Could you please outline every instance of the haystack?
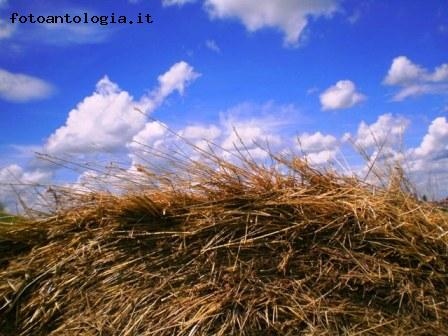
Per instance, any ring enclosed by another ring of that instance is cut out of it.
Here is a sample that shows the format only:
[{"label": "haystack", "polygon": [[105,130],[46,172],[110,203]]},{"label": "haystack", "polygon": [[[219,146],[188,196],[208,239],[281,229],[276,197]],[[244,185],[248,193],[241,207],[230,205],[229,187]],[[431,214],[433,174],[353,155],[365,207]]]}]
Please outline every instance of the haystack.
[{"label": "haystack", "polygon": [[3,335],[350,335],[448,335],[448,215],[395,188],[378,189],[354,178],[316,170],[297,158],[289,159],[276,158],[276,164],[268,167],[249,161],[235,164],[217,159],[212,163],[196,162],[171,174],[153,173],[142,167],[139,173],[147,182],[145,187],[120,195],[97,192],[63,195],[67,200],[63,208],[45,217],[11,225],[0,225],[0,330]]}]

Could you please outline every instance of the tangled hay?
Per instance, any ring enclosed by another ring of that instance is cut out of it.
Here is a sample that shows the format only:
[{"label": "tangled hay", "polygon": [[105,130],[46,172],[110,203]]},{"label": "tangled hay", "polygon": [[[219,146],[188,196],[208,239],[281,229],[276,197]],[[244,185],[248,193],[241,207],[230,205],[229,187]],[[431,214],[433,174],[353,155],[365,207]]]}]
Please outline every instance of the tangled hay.
[{"label": "tangled hay", "polygon": [[73,196],[63,209],[46,218],[0,227],[0,330],[5,335],[356,335],[448,335],[448,219],[446,214],[394,188],[378,190],[355,179],[315,170],[299,159],[276,159],[281,168],[267,168],[249,161],[237,165],[216,159],[213,164],[197,162],[172,174],[152,174],[141,167],[140,172],[148,182],[146,188],[119,196],[106,193],[85,193]]}]

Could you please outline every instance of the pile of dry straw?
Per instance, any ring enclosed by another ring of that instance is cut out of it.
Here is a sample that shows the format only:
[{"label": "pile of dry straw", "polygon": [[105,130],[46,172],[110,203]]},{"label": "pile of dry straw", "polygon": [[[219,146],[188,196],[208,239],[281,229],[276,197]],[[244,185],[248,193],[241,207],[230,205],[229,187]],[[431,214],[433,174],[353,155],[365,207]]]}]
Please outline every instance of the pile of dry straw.
[{"label": "pile of dry straw", "polygon": [[236,165],[211,156],[207,159],[183,166],[180,162],[172,172],[153,174],[141,167],[139,175],[146,179],[146,187],[118,196],[106,193],[67,193],[64,208],[47,217],[14,225],[0,224],[0,334],[9,335],[354,335],[448,335],[448,216],[440,210],[420,202],[397,188],[376,189],[355,179],[315,170],[301,160],[276,158],[276,166],[266,167],[246,159]]}]

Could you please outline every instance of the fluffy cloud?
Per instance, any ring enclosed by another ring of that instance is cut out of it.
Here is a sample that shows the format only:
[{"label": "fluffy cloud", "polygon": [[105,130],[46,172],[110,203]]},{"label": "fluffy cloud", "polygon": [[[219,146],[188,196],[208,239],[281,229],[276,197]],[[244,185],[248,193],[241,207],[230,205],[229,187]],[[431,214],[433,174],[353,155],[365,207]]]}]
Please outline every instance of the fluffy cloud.
[{"label": "fluffy cloud", "polygon": [[[6,39],[12,36],[16,29],[14,25],[10,24],[4,20],[2,19],[0,19],[0,40],[5,39]],[[0,3],[0,8],[1,6],[1,1]]]},{"label": "fluffy cloud", "polygon": [[48,83],[41,79],[28,75],[17,73],[12,73],[0,68],[0,98],[10,101],[17,102],[25,102],[27,101],[48,98],[52,94],[54,90],[51,84]]},{"label": "fluffy cloud", "polygon": [[51,154],[58,155],[65,153],[75,153],[79,154],[100,151],[112,151],[116,150],[122,146],[136,133],[142,128],[145,122],[145,116],[134,108],[138,105],[129,94],[125,91],[120,90],[116,84],[110,81],[108,77],[105,77],[97,83],[95,92],[91,96],[87,97],[72,110],[70,112],[66,124],[55,131],[49,138],[44,149]]},{"label": "fluffy cloud", "polygon": [[264,159],[268,157],[268,153],[263,148],[264,145],[275,146],[280,145],[282,141],[281,137],[270,129],[266,124],[257,122],[256,120],[242,120],[240,121],[231,123],[224,125],[225,127],[224,132],[225,136],[221,144],[222,148],[224,149],[223,156],[229,158],[234,154],[235,154],[239,151],[246,152],[254,159]]},{"label": "fluffy cloud", "polygon": [[33,187],[50,183],[52,178],[52,173],[48,171],[38,170],[26,171],[18,165],[14,164],[6,167],[0,170],[0,203],[6,206],[7,212],[15,213],[23,211],[20,204],[18,204],[18,200],[22,201],[31,208],[36,207],[37,205],[36,195],[32,195]]},{"label": "fluffy cloud", "polygon": [[129,155],[132,161],[132,166],[140,163],[144,163],[147,157],[149,159],[152,153],[160,151],[164,151],[168,138],[173,135],[168,133],[166,125],[156,121],[151,122],[147,122],[141,131],[134,135],[131,141],[127,143],[127,147],[129,151]]},{"label": "fluffy cloud", "polygon": [[391,114],[385,114],[379,116],[375,122],[368,124],[364,121],[359,124],[356,135],[345,134],[342,140],[351,140],[356,150],[365,161],[360,169],[355,169],[355,173],[367,182],[380,185],[387,186],[394,171],[397,166],[405,167],[408,163],[407,154],[403,147],[403,137],[406,130],[409,125],[409,120],[399,116],[394,116]]},{"label": "fluffy cloud", "polygon": [[318,152],[326,149],[333,148],[337,147],[337,140],[334,136],[330,135],[325,135],[320,132],[317,132],[312,134],[304,133],[299,137],[300,147],[303,151],[308,152]]},{"label": "fluffy cloud", "polygon": [[0,170],[0,185],[17,184],[29,184],[33,185],[41,183],[45,181],[49,181],[51,174],[48,172],[37,170],[29,172],[25,172],[19,165],[14,164],[6,167]]},{"label": "fluffy cloud", "polygon": [[419,147],[414,150],[414,154],[419,158],[425,157],[426,158],[430,158],[433,160],[444,159],[448,159],[448,123],[446,117],[439,117],[434,119],[428,129],[428,133],[424,137]]},{"label": "fluffy cloud", "polygon": [[268,157],[268,153],[263,148],[268,147],[277,153],[282,147],[290,145],[285,140],[284,132],[287,125],[289,124],[291,116],[297,115],[299,111],[292,105],[278,105],[271,101],[261,105],[257,104],[246,103],[240,104],[227,110],[225,113],[221,114],[220,127],[222,131],[220,142],[221,147],[225,150],[223,155],[228,158],[232,157],[237,151],[248,151],[253,159],[263,159]]},{"label": "fluffy cloud", "polygon": [[397,86],[401,88],[394,96],[393,100],[397,101],[401,101],[409,97],[427,94],[448,94],[448,64],[443,64],[437,67],[431,72],[422,66],[415,64],[405,56],[399,56],[394,59],[388,72],[382,83],[391,86]]},{"label": "fluffy cloud", "polygon": [[285,139],[280,135],[283,124],[271,115],[279,115],[293,112],[293,107],[279,105],[269,102],[261,105],[246,103],[240,104],[222,113],[219,124],[193,124],[175,131],[168,131],[168,126],[156,121],[148,122],[138,134],[134,136],[128,147],[133,165],[143,163],[161,167],[167,164],[166,154],[173,155],[180,154],[184,157],[199,159],[198,153],[194,151],[190,144],[206,152],[212,149],[214,153],[231,160],[235,159],[234,155],[238,155],[238,151],[249,154],[254,160],[262,160],[268,157],[268,152],[261,147],[268,146],[274,150],[286,145]]},{"label": "fluffy cloud", "polygon": [[221,131],[217,126],[213,125],[205,126],[199,125],[195,125],[193,126],[188,126],[180,132],[181,136],[187,139],[204,139],[212,141],[213,140],[220,136],[221,132]]},{"label": "fluffy cloud", "polygon": [[366,96],[356,91],[356,86],[352,81],[348,80],[341,80],[334,85],[330,87],[326,90],[320,95],[320,99],[321,105],[323,110],[328,110],[343,109],[352,107],[360,103],[366,99]]},{"label": "fluffy cloud", "polygon": [[167,154],[173,156],[181,154],[192,159],[198,159],[198,153],[194,151],[192,146],[204,151],[209,152],[210,144],[220,137],[222,131],[217,125],[204,125],[200,124],[194,125],[190,125],[176,132],[168,130],[168,125],[157,121],[148,122],[140,132],[134,136],[132,140],[127,146],[129,150],[129,155],[132,161],[132,166],[139,164],[146,164],[150,163],[151,167],[157,166],[162,167],[167,165]]},{"label": "fluffy cloud", "polygon": [[310,18],[314,18],[322,16],[330,17],[338,8],[336,0],[316,0],[312,1],[304,0],[285,0],[281,1],[263,0],[248,0],[244,1],[236,0],[205,0],[205,7],[209,14],[213,18],[239,18],[249,31],[253,32],[266,27],[276,28],[282,31],[284,35],[284,43],[287,45],[297,45],[302,34],[308,23]]},{"label": "fluffy cloud", "polygon": [[[204,6],[210,17],[219,19],[236,18],[241,21],[248,31],[253,32],[265,28],[275,28],[281,31],[284,36],[284,44],[290,46],[297,46],[301,36],[308,24],[310,19],[321,17],[330,17],[339,9],[337,0],[284,0],[280,1],[264,0],[204,0]],[[187,3],[195,2],[195,0],[162,0],[162,6],[181,6]],[[216,51],[216,44],[209,41],[207,45],[210,49]]]},{"label": "fluffy cloud", "polygon": [[299,148],[304,154],[306,158],[311,164],[320,165],[326,163],[331,160],[335,158],[338,148],[338,140],[334,136],[330,135],[325,135],[320,132],[316,132],[312,134],[304,133],[299,136],[297,140]]},{"label": "fluffy cloud", "polygon": [[175,64],[165,73],[158,77],[159,87],[149,95],[142,98],[143,104],[148,106],[144,109],[150,109],[151,111],[160,105],[167,96],[177,90],[180,95],[184,94],[185,87],[198,78],[200,74],[194,71],[193,67],[183,61],[182,61]]},{"label": "fluffy cloud", "polygon": [[425,194],[431,198],[447,197],[446,185],[448,184],[448,174],[447,170],[448,164],[448,122],[445,116],[434,119],[428,128],[427,134],[423,138],[419,146],[408,151],[407,156],[407,167],[412,180],[421,194]]},{"label": "fluffy cloud", "polygon": [[401,56],[394,59],[386,77],[384,80],[384,84],[391,85],[403,85],[408,84],[420,79],[425,76],[426,72],[423,68],[411,62],[406,56]]},{"label": "fluffy cloud", "polygon": [[397,146],[401,144],[403,135],[409,124],[408,120],[402,117],[395,117],[391,114],[385,114],[378,117],[377,121],[369,125],[363,121],[359,125],[355,139],[354,144],[358,147],[364,150],[372,149],[376,150],[380,148],[389,147],[389,148]]},{"label": "fluffy cloud", "polygon": [[49,138],[45,146],[45,151],[54,155],[59,155],[68,153],[87,154],[94,152],[113,152],[124,150],[127,143],[131,141],[138,133],[144,129],[147,121],[146,115],[152,112],[172,93],[176,91],[183,95],[186,86],[199,76],[190,65],[183,61],[173,65],[168,71],[158,77],[159,86],[139,100],[135,100],[128,92],[122,90],[106,76],[98,82],[94,93],[87,97],[70,112],[65,125],[55,131]]}]

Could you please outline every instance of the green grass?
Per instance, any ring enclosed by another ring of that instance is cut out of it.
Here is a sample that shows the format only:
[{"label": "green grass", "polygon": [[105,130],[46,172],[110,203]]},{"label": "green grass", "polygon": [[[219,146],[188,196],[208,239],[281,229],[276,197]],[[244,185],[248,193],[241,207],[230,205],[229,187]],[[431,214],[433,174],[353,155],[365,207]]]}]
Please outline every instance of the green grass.
[{"label": "green grass", "polygon": [[3,210],[0,210],[0,223],[6,223],[10,224],[19,222],[23,219],[19,216],[17,216],[9,214]]}]

